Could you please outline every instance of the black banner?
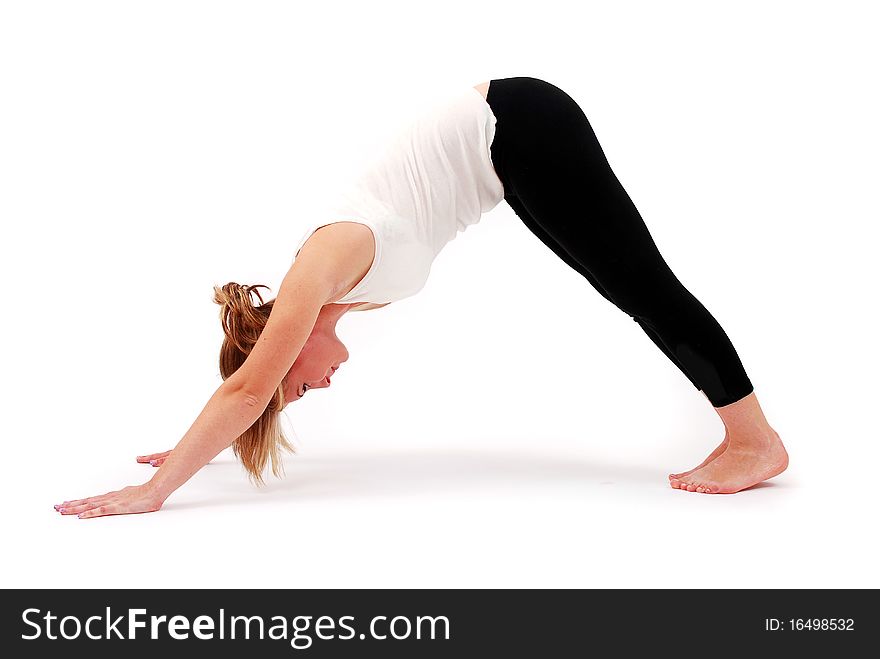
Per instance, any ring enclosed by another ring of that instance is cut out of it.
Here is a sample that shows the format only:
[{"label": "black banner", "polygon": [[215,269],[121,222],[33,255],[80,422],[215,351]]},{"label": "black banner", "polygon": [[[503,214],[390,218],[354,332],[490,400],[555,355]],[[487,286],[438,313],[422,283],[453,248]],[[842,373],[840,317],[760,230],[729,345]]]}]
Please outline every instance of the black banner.
[{"label": "black banner", "polygon": [[440,657],[502,652],[520,656],[598,651],[610,647],[614,652],[649,651],[693,651],[700,642],[703,654],[722,650],[747,652],[801,649],[847,651],[879,639],[876,590],[248,590],[10,590],[2,591],[2,646],[7,657],[31,650],[42,656],[61,656],[62,652],[85,651],[89,657],[138,657],[161,651],[163,657],[189,656],[193,651],[239,650],[263,657],[332,656]]}]

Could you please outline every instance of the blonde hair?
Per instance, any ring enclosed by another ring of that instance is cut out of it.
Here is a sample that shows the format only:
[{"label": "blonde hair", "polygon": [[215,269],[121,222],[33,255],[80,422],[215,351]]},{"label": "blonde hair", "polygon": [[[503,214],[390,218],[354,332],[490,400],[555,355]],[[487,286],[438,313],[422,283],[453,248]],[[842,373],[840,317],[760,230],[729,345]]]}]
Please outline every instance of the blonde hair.
[{"label": "blonde hair", "polygon": [[[269,288],[264,285],[247,286],[231,282],[221,287],[214,286],[214,302],[221,306],[220,317],[225,337],[220,350],[219,361],[221,376],[225,380],[241,367],[259,338],[267,322],[274,303],[274,299],[264,302],[257,288]],[[264,484],[262,474],[270,460],[273,474],[279,478],[283,473],[283,464],[281,460],[281,449],[293,453],[294,449],[283,433],[280,414],[285,404],[283,383],[278,386],[266,408],[257,421],[233,442],[233,451],[249,474],[249,478],[258,486]],[[259,301],[259,305],[253,304],[252,292]]]}]

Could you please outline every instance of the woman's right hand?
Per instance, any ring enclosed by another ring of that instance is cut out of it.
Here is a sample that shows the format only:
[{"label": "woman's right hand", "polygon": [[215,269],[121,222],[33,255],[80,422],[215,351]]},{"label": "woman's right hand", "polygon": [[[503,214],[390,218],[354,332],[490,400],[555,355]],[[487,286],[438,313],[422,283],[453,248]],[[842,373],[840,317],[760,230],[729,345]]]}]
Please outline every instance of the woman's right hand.
[{"label": "woman's right hand", "polygon": [[148,463],[154,467],[158,467],[162,465],[171,453],[171,449],[164,452],[141,456],[137,456],[137,463]]}]

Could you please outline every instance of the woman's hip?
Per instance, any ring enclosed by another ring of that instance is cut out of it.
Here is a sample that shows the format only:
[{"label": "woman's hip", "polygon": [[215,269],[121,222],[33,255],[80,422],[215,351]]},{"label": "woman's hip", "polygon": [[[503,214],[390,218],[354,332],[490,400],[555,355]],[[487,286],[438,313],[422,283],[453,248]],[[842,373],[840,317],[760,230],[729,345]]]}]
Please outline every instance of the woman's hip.
[{"label": "woman's hip", "polygon": [[569,179],[574,176],[579,178],[592,172],[599,174],[606,173],[608,163],[586,116],[576,101],[563,90],[549,82],[531,77],[515,77],[491,80],[486,100],[496,117],[496,128],[490,151],[493,164],[504,187],[506,197],[517,195],[517,184],[525,176],[554,177]]}]

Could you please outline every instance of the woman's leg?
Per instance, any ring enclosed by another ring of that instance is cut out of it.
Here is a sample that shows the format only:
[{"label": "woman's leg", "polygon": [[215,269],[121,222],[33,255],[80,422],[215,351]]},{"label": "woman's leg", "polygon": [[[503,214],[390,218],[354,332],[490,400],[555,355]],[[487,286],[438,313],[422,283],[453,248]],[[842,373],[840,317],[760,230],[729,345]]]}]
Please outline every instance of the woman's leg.
[{"label": "woman's leg", "polygon": [[[570,254],[530,216],[520,199],[514,196],[506,198],[507,202],[529,230],[557,255],[560,259],[585,278],[605,299],[614,304],[612,299],[584,265],[579,262]],[[639,322],[639,318],[633,318],[652,341],[666,356],[669,360],[673,362],[699,391],[700,387],[689,374],[682,363],[662,341],[657,333],[644,323]]]},{"label": "woman's leg", "polygon": [[[607,300],[613,304],[613,301],[585,266],[579,262],[549,235],[529,214],[520,200],[514,196],[510,196],[505,199],[527,228],[558,256],[564,262],[581,275]],[[650,327],[643,323],[637,323],[658,348],[673,362],[699,391],[700,386],[687,372],[684,366]],[[729,431],[725,423],[725,435],[720,444],[697,467],[681,473],[670,474],[670,480],[678,480],[692,473],[715,459],[727,448],[729,441]],[[639,318],[633,318],[638,322]]]},{"label": "woman's leg", "polygon": [[[591,274],[588,280],[605,296],[649,331],[650,337],[709,399],[724,423],[729,435],[729,446],[716,459],[684,477],[677,487],[712,492],[736,491],[777,474],[784,457],[784,449],[760,411],[751,383],[728,336],[707,309],[683,286],[663,259],[640,215],[611,168],[584,113],[566,93],[549,83],[533,79],[506,79],[515,82],[489,87],[493,102],[500,107],[507,132],[503,148],[503,167],[506,197],[519,199],[515,202],[551,241],[558,255],[561,250]],[[756,459],[746,459],[737,453],[713,471],[706,472],[734,447],[748,447],[747,455],[760,453]]]},{"label": "woman's leg", "polygon": [[520,170],[508,163],[508,172],[517,187],[517,196],[536,223],[576,261],[584,266],[613,303],[658,337],[667,352],[697,387],[704,392],[716,408],[738,401],[753,391],[753,387],[729,338],[713,316],[680,282],[661,255],[634,205],[610,169],[602,172],[584,167],[571,152],[565,164],[557,162]]}]

